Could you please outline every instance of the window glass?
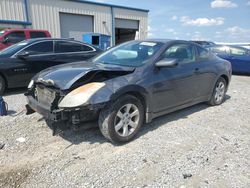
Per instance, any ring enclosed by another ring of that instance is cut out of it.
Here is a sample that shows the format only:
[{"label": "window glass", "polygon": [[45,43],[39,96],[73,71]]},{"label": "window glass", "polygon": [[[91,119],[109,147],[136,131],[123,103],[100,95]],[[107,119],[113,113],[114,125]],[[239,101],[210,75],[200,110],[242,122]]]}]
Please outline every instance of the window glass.
[{"label": "window glass", "polygon": [[205,49],[198,46],[197,45],[198,58],[204,60],[204,59],[208,59],[209,57],[209,51]]},{"label": "window glass", "polygon": [[5,31],[3,30],[4,31],[0,31],[0,36],[4,35]]},{"label": "window glass", "polygon": [[164,54],[164,58],[174,59],[178,59],[180,64],[184,64],[191,63],[195,61],[194,48],[193,46],[184,44],[177,44],[168,48]]},{"label": "window glass", "polygon": [[94,50],[90,47],[86,45],[82,45],[82,51],[92,51]]},{"label": "window glass", "polygon": [[28,52],[32,55],[44,54],[48,54],[53,53],[53,42],[51,41],[44,41],[46,42],[42,42],[34,44],[28,47],[21,52]]},{"label": "window glass", "polygon": [[6,35],[5,39],[6,38],[8,38],[8,42],[11,43],[17,43],[26,39],[25,37],[25,33],[22,31],[18,31],[14,32],[9,33],[11,34]]},{"label": "window glass", "polygon": [[47,35],[43,32],[30,32],[30,38],[45,38],[46,36]]},{"label": "window glass", "polygon": [[230,53],[234,55],[248,55],[248,51],[241,48],[231,47],[230,48]]},{"label": "window glass", "polygon": [[155,53],[157,53],[159,49],[163,46],[163,43],[157,42],[146,42],[136,41],[132,41],[130,42],[124,43],[108,50],[95,58],[93,61],[96,63],[107,64],[111,64],[123,66],[136,67],[141,66],[145,63],[146,63],[148,59],[152,57]]},{"label": "window glass", "polygon": [[55,53],[58,53],[73,52],[90,51],[92,51],[94,50],[90,47],[89,46],[78,43],[73,42],[61,41],[56,41],[55,46]]},{"label": "window glass", "polygon": [[26,46],[28,45],[27,41],[24,41],[17,43],[10,46],[0,51],[0,55],[5,55],[9,54],[7,55],[12,55],[14,54],[25,47]]},{"label": "window glass", "polygon": [[219,53],[226,54],[230,54],[230,48],[227,46],[218,46],[216,47],[212,47],[210,48],[213,53]]}]

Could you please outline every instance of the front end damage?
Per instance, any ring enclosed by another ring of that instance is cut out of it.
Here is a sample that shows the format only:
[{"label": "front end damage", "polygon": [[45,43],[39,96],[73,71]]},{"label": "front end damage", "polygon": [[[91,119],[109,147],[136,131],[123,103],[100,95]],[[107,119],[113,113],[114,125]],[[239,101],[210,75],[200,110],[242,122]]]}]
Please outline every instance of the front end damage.
[{"label": "front end damage", "polygon": [[[50,88],[51,89],[43,88],[48,93],[55,93],[50,96],[45,97],[47,101],[43,100],[39,94],[38,88],[42,87],[38,85],[34,88],[35,92],[33,92],[30,90],[25,94],[27,97],[27,106],[26,104],[27,113],[25,114],[29,115],[36,112],[42,115],[53,129],[53,136],[58,128],[62,129],[66,127],[71,127],[75,129],[81,124],[79,123],[95,120],[98,116],[100,110],[104,107],[106,103],[102,103],[90,105],[74,107],[62,108],[58,107],[60,102],[65,96],[58,91]],[[47,98],[52,97],[50,100]]]},{"label": "front end damage", "polygon": [[62,129],[69,128],[77,129],[82,123],[92,121],[97,119],[99,114],[100,110],[104,108],[109,101],[111,96],[115,92],[113,86],[112,81],[110,82],[113,78],[122,76],[132,72],[130,71],[111,71],[96,70],[87,73],[80,77],[77,75],[79,78],[67,88],[60,86],[53,80],[49,79],[45,80],[38,77],[30,84],[28,90],[25,94],[27,98],[27,103],[26,107],[27,111],[27,115],[37,112],[43,116],[49,124],[49,125],[53,130],[53,136],[58,128]]}]

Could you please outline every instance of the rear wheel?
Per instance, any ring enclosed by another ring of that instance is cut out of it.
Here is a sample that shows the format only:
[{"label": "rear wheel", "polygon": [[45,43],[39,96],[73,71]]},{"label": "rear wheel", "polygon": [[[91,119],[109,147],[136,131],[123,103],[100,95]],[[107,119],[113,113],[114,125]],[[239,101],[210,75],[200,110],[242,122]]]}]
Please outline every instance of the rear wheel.
[{"label": "rear wheel", "polygon": [[6,84],[4,79],[0,74],[0,95],[3,95],[6,87]]},{"label": "rear wheel", "polygon": [[222,104],[225,98],[226,90],[227,86],[226,82],[224,78],[220,77],[216,83],[214,88],[212,97],[211,98],[209,102],[208,100],[208,104],[212,105],[213,106]]},{"label": "rear wheel", "polygon": [[117,143],[126,142],[132,140],[139,130],[144,121],[144,108],[140,100],[133,96],[129,95],[125,95],[113,103],[112,103],[101,111],[99,117],[99,127],[103,135],[108,139],[113,142],[119,142]]}]

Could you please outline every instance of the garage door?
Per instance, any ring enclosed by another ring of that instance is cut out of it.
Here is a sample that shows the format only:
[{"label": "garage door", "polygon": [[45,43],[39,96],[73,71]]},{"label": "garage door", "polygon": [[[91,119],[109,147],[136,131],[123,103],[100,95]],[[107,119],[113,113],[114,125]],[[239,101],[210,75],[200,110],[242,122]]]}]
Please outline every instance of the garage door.
[{"label": "garage door", "polygon": [[94,31],[93,26],[93,16],[79,15],[76,14],[60,13],[60,21],[61,37],[66,38],[74,38],[77,40],[82,40],[82,34],[92,32]]},{"label": "garage door", "polygon": [[136,33],[139,29],[139,21],[137,20],[118,19],[115,19],[115,34],[116,38],[115,40],[115,44],[119,44],[127,41],[134,40],[136,36]]},{"label": "garage door", "polygon": [[133,29],[138,30],[139,28],[139,22],[138,20],[134,20],[120,19],[115,19],[115,26],[116,28],[129,29]]}]

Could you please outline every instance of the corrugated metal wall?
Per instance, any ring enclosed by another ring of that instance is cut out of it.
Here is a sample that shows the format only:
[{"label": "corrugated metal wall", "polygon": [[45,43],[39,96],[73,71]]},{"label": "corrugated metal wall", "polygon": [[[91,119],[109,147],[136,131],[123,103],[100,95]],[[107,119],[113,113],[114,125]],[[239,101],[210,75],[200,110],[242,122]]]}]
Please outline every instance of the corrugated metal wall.
[{"label": "corrugated metal wall", "polygon": [[9,20],[22,21],[26,21],[25,15],[24,11],[25,13],[24,7],[23,0],[0,0],[0,20]]},{"label": "corrugated metal wall", "polygon": [[106,34],[111,35],[111,21],[110,8],[108,7],[99,6],[93,5],[74,2],[61,1],[57,0],[42,0],[44,1],[36,0],[30,0],[30,12],[31,20],[33,28],[40,29],[45,29],[49,30],[54,37],[61,37],[60,26],[60,21],[59,12],[68,13],[87,15],[91,15],[94,16],[94,32]]},{"label": "corrugated metal wall", "polygon": [[[64,0],[28,0],[29,4],[28,11],[29,9],[29,17],[32,24],[31,28],[38,29],[42,29],[49,30],[53,37],[61,37],[60,24],[59,12],[68,13],[86,15],[90,15],[94,17],[94,32],[103,34],[112,35],[112,25],[111,8],[107,6],[95,5],[85,3],[81,3]],[[0,20],[5,20],[26,21],[25,15],[24,0],[0,0]],[[115,18],[139,20],[140,27],[139,28],[139,36],[142,40],[147,37],[147,19],[148,15],[147,12],[138,11],[126,9],[118,8],[114,8]]]}]

